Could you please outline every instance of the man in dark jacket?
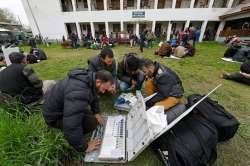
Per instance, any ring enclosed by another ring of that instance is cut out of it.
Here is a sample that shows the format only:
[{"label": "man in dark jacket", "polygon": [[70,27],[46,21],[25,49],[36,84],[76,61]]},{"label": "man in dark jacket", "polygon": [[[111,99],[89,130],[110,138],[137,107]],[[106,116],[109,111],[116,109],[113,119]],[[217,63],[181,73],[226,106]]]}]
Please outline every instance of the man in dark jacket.
[{"label": "man in dark jacket", "polygon": [[102,70],[106,70],[112,73],[113,78],[116,79],[117,74],[116,67],[116,63],[113,52],[110,48],[104,48],[99,55],[89,60],[88,61],[89,70],[96,72]]},{"label": "man in dark jacket", "polygon": [[155,105],[163,105],[165,109],[165,110],[169,110],[172,107],[181,102],[181,99],[184,93],[184,91],[181,80],[180,79],[177,74],[167,67],[157,62],[154,62],[148,59],[144,59],[141,63],[141,67],[145,75],[146,75],[145,88],[147,95],[150,95],[154,93],[157,93],[153,98],[146,103],[147,107],[151,107]]},{"label": "man in dark jacket", "polygon": [[[112,76],[110,72],[103,70],[99,71],[96,73],[83,69],[77,68],[71,70],[65,78],[54,86],[48,95],[45,100],[43,111],[44,118],[48,126],[60,129],[62,129],[67,140],[77,151],[82,152],[86,151],[87,152],[97,149],[99,144],[100,144],[100,140],[96,140],[88,142],[88,143],[84,140],[83,135],[84,134],[94,130],[96,128],[97,122],[102,125],[105,122],[100,114],[100,109],[99,102],[97,96],[98,92],[104,93],[109,90],[113,82]],[[88,106],[90,106],[92,113],[88,111]]]},{"label": "man in dark jacket", "polygon": [[0,73],[0,91],[11,96],[20,96],[20,100],[25,104],[28,104],[36,101],[42,97],[43,93],[42,88],[44,83],[40,80],[38,78],[33,70],[30,66],[26,66],[26,57],[21,53],[16,53],[18,52],[14,53],[10,53],[9,57],[12,64],[2,71]]},{"label": "man in dark jacket", "polygon": [[247,85],[250,85],[250,60],[246,62],[241,65],[240,72],[235,73],[231,74],[224,71],[222,72],[220,77],[224,79],[231,80],[238,82],[243,83]]},{"label": "man in dark jacket", "polygon": [[123,57],[122,61],[118,63],[118,73],[117,75],[119,80],[121,81],[120,86],[120,90],[123,91],[136,90],[140,90],[142,87],[144,80],[144,74],[139,70],[140,60],[135,53],[129,53]]},{"label": "man in dark jacket", "polygon": [[116,63],[113,52],[110,48],[104,48],[99,55],[89,60],[88,61],[89,70],[96,72],[101,70],[105,70],[109,71],[112,75],[113,77],[114,83],[112,87],[112,92],[115,92],[116,90],[116,80],[117,74],[116,67]]},{"label": "man in dark jacket", "polygon": [[72,48],[77,49],[77,42],[78,38],[76,34],[74,33],[73,32],[71,36],[72,44]]}]

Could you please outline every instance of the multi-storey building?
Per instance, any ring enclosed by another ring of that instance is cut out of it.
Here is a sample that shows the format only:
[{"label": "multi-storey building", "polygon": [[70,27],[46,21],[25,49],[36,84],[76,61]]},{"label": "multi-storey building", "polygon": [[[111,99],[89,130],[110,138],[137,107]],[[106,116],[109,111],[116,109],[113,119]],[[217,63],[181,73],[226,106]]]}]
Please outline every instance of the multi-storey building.
[{"label": "multi-storey building", "polygon": [[[200,39],[198,40],[202,41],[206,32],[209,29],[211,33],[209,40],[218,40],[223,31],[227,28],[228,25],[234,25],[234,19],[236,19],[242,24],[250,20],[249,1],[235,0],[22,0],[24,8],[28,17],[32,30],[34,34],[39,34],[50,39],[61,39],[63,35],[68,37],[72,32],[77,33],[80,39],[82,34],[91,33],[93,36],[97,33],[104,33],[108,34],[122,31],[127,32],[134,33],[138,36],[146,27],[156,33],[166,33],[167,38],[169,39],[172,31],[179,31],[191,25],[197,27],[201,32]],[[248,12],[243,13],[244,17],[238,16],[227,23],[231,16],[228,12],[231,13],[242,9],[242,2],[244,7],[246,7]]]}]

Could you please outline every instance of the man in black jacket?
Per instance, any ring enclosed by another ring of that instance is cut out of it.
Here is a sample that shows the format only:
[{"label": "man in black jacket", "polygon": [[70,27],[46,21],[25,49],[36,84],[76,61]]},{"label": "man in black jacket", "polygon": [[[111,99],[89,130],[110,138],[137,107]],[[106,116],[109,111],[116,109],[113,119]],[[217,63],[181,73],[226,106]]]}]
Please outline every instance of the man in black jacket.
[{"label": "man in black jacket", "polygon": [[[114,83],[116,82],[117,73],[116,68],[116,63],[113,52],[110,48],[104,48],[99,55],[89,60],[88,61],[89,70],[96,72],[101,70],[105,70],[110,71],[113,77]],[[115,83],[113,86],[113,91],[115,91],[116,87]]]},{"label": "man in black jacket", "polygon": [[117,73],[118,78],[121,82],[120,85],[120,89],[121,91],[140,90],[142,87],[144,80],[144,76],[143,72],[139,70],[140,60],[137,55],[138,54],[132,53],[131,53],[124,55],[124,56],[121,62],[118,63],[118,75]]},{"label": "man in black jacket", "polygon": [[102,70],[106,70],[112,73],[113,78],[116,79],[117,72],[116,71],[116,63],[113,52],[112,50],[108,48],[104,48],[99,55],[94,57],[89,60],[88,59],[89,70],[96,72]]},{"label": "man in black jacket", "polygon": [[240,68],[240,72],[234,73],[231,74],[224,71],[222,72],[220,77],[224,79],[231,80],[242,83],[247,84],[245,85],[250,85],[250,60],[242,64]]},{"label": "man in black jacket", "polygon": [[151,107],[155,105],[163,105],[165,109],[165,110],[169,110],[172,107],[181,102],[181,99],[184,93],[184,91],[181,80],[180,79],[176,73],[167,67],[157,62],[154,62],[148,59],[144,59],[141,63],[141,67],[145,75],[146,75],[145,88],[147,95],[150,95],[154,93],[157,93],[153,98],[146,103],[147,107]]},{"label": "man in black jacket", "polygon": [[0,73],[0,91],[11,96],[20,96],[21,102],[25,104],[28,104],[36,101],[42,97],[43,96],[43,92],[42,90],[43,86],[43,82],[40,80],[38,78],[33,70],[30,66],[26,66],[26,57],[21,53],[15,52],[17,53],[12,53],[8,56],[12,64],[2,71]]},{"label": "man in black jacket", "polygon": [[[91,141],[87,143],[83,138],[83,134],[87,133],[94,130],[96,128],[97,122],[102,125],[105,122],[100,114],[99,100],[98,102],[97,93],[99,92],[104,93],[110,89],[113,83],[113,79],[111,73],[107,71],[103,70],[99,71],[95,73],[84,69],[77,68],[71,70],[65,78],[54,86],[48,95],[45,100],[43,111],[44,118],[47,124],[51,127],[62,129],[67,140],[77,151],[84,152],[84,151],[88,152],[98,148],[99,143],[100,145],[100,140]],[[88,106],[90,106],[92,113],[88,112]]]}]

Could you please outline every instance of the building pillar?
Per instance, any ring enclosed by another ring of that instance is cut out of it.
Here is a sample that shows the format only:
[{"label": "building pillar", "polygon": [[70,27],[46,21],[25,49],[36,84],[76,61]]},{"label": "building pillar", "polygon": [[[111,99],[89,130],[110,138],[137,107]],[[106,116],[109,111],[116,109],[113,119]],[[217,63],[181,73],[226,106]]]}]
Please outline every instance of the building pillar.
[{"label": "building pillar", "polygon": [[70,0],[72,1],[73,11],[76,11],[76,0]]},{"label": "building pillar", "polygon": [[190,8],[194,8],[194,5],[196,0],[191,0],[190,7]]},{"label": "building pillar", "polygon": [[136,23],[136,35],[138,38],[140,34],[139,33],[139,23]]},{"label": "building pillar", "polygon": [[154,9],[157,9],[158,7],[158,0],[155,0],[154,3]]},{"label": "building pillar", "polygon": [[221,21],[219,25],[218,30],[217,29],[215,40],[218,41],[221,30],[222,32],[225,26],[226,21],[225,23],[225,21]]},{"label": "building pillar", "polygon": [[156,21],[153,21],[152,24],[152,32],[155,33]]},{"label": "building pillar", "polygon": [[107,22],[105,22],[105,27],[106,35],[109,36],[109,23]]},{"label": "building pillar", "polygon": [[176,0],[173,0],[172,3],[172,8],[174,9],[176,6]]},{"label": "building pillar", "polygon": [[91,0],[87,0],[88,7],[88,11],[91,11]]},{"label": "building pillar", "polygon": [[167,41],[171,40],[170,39],[172,27],[172,22],[170,20],[168,25],[167,32]]},{"label": "building pillar", "polygon": [[227,8],[232,8],[232,7],[234,0],[229,0],[229,2]]},{"label": "building pillar", "polygon": [[204,35],[207,25],[208,21],[206,20],[205,20],[202,25],[200,35],[199,42],[202,42]]},{"label": "building pillar", "polygon": [[209,8],[213,8],[213,5],[215,0],[210,0],[209,4]]},{"label": "building pillar", "polygon": [[124,0],[120,0],[120,10],[123,10],[124,4]]},{"label": "building pillar", "polygon": [[140,8],[141,0],[137,0],[137,10],[141,9]]},{"label": "building pillar", "polygon": [[94,23],[92,22],[90,22],[91,31],[93,39],[95,36],[95,32]]},{"label": "building pillar", "polygon": [[81,39],[81,30],[80,23],[78,22],[76,22],[77,34],[79,39]]},{"label": "building pillar", "polygon": [[106,12],[107,8],[107,0],[103,0],[104,5],[104,9]]},{"label": "building pillar", "polygon": [[124,30],[124,22],[122,20],[120,23],[121,28],[121,32],[125,31]]},{"label": "building pillar", "polygon": [[185,28],[188,28],[190,24],[190,20],[187,20],[185,23]]}]

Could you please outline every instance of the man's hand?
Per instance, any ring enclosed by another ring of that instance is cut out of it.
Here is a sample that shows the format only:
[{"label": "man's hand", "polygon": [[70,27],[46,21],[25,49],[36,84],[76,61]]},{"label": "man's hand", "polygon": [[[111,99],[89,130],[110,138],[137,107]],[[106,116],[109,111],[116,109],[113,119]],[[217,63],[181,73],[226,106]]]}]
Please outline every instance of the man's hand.
[{"label": "man's hand", "polygon": [[99,139],[91,141],[88,142],[88,149],[87,147],[86,152],[90,152],[99,148],[100,143],[101,145],[101,140]]},{"label": "man's hand", "polygon": [[136,81],[132,79],[131,82],[132,86],[136,87],[135,86],[137,85],[137,81]]},{"label": "man's hand", "polygon": [[116,89],[116,85],[114,83],[109,90],[109,91],[111,94],[115,94],[117,91]]},{"label": "man's hand", "polygon": [[105,120],[103,118],[100,114],[95,114],[95,117],[100,125],[104,125],[105,124]]}]

